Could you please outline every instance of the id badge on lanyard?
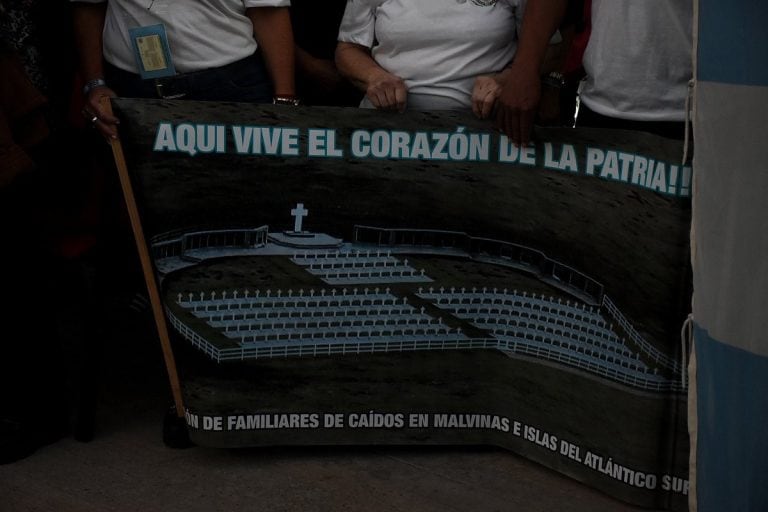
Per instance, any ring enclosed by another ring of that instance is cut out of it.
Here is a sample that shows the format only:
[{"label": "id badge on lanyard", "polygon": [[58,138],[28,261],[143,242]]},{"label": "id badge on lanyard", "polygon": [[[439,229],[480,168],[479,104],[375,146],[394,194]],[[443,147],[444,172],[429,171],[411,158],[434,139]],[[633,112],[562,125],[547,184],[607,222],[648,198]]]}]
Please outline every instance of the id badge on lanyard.
[{"label": "id badge on lanyard", "polygon": [[162,78],[172,76],[176,74],[172,59],[164,24],[150,25],[129,30],[135,58],[140,75],[144,79]]}]

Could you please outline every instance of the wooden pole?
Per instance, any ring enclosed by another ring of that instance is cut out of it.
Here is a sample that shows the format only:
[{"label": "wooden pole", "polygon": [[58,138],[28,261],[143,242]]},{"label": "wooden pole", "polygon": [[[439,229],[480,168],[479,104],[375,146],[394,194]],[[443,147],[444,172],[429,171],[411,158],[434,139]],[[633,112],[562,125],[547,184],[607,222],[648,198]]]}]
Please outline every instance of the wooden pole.
[{"label": "wooden pole", "polygon": [[[172,349],[162,300],[144,234],[133,190],[119,135],[117,139],[109,139],[118,173],[138,252],[160,341],[169,378],[177,416],[183,419],[185,411],[183,405],[180,382]],[[105,111],[112,115],[110,98],[103,97],[101,104]]]}]

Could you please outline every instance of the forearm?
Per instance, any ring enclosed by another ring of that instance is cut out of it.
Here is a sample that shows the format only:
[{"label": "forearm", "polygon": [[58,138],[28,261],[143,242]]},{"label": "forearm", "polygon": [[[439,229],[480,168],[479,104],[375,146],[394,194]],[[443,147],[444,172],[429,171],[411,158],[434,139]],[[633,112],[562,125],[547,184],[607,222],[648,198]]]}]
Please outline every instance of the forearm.
[{"label": "forearm", "polygon": [[339,89],[343,88],[347,82],[342,77],[339,73],[333,60],[329,59],[317,58],[298,46],[296,46],[296,60],[297,86],[301,94],[305,94],[305,91],[311,90],[313,94],[333,94]]},{"label": "forearm", "polygon": [[314,57],[306,51],[297,45],[294,45],[294,51],[295,59],[296,73],[299,74],[310,75],[314,66]]},{"label": "forearm", "polygon": [[378,109],[404,111],[406,107],[407,89],[405,82],[398,76],[387,71],[378,65],[371,56],[368,49],[356,44],[340,42],[337,46],[336,55],[337,69],[356,86],[363,90],[373,106]]},{"label": "forearm", "polygon": [[75,2],[72,7],[75,41],[78,52],[80,70],[83,80],[87,81],[103,77],[103,33],[107,3],[96,4]]},{"label": "forearm", "polygon": [[539,103],[541,95],[540,73],[542,62],[551,37],[561,22],[567,5],[567,0],[528,0],[518,39],[518,47],[512,63],[495,77],[501,85],[501,91],[498,98],[497,127],[509,137],[515,144],[524,146],[528,144],[532,130],[536,107]]},{"label": "forearm", "polygon": [[562,37],[562,42],[548,45],[543,61],[540,74],[543,76],[551,72],[558,72],[562,73],[574,38],[575,28],[571,26],[559,29]]},{"label": "forearm", "polygon": [[[73,19],[76,45],[78,50],[81,74],[83,81],[87,83],[93,80],[104,78],[103,61],[103,34],[107,3],[101,3],[95,4],[75,2],[73,6]],[[108,87],[103,85],[90,88],[85,96],[85,103],[82,113],[104,136],[111,138],[117,138],[117,131],[116,126],[119,122],[115,116],[102,108],[101,101],[106,96],[114,96],[114,92]]]},{"label": "forearm", "polygon": [[318,74],[319,70],[334,66],[333,62],[317,58],[302,48],[297,45],[295,47],[295,58],[296,74],[297,76],[311,79],[313,77]]},{"label": "forearm", "polygon": [[376,78],[389,73],[376,63],[370,54],[370,50],[358,44],[343,42],[339,42],[336,49],[335,56],[336,66],[340,73],[362,91],[366,91],[370,85],[376,81]]},{"label": "forearm", "polygon": [[266,66],[272,80],[275,94],[282,96],[292,96],[296,94],[295,83],[295,61],[293,35],[288,8],[282,7],[260,7],[258,8],[248,8],[247,13],[253,24],[254,35],[265,61]]},{"label": "forearm", "polygon": [[519,37],[518,46],[512,65],[519,71],[524,70],[538,74],[551,38],[560,25],[566,10],[567,0],[528,0]]}]

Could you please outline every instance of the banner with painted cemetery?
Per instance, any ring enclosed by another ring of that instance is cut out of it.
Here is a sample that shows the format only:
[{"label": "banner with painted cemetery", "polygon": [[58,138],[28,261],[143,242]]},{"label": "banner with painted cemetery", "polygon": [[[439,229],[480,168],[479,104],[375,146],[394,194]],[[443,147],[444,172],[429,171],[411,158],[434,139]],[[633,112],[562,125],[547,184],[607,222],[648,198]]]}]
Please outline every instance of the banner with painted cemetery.
[{"label": "banner with painted cemetery", "polygon": [[283,445],[484,444],[504,447],[626,501],[648,507],[686,510],[688,445],[686,425],[685,378],[680,357],[680,330],[690,306],[689,240],[691,168],[681,164],[682,143],[635,132],[580,129],[537,129],[533,146],[520,148],[472,114],[444,112],[387,113],[351,108],[296,108],[239,104],[118,99],[114,105],[147,244],[160,288],[180,378],[188,430],[194,444],[215,447]]}]

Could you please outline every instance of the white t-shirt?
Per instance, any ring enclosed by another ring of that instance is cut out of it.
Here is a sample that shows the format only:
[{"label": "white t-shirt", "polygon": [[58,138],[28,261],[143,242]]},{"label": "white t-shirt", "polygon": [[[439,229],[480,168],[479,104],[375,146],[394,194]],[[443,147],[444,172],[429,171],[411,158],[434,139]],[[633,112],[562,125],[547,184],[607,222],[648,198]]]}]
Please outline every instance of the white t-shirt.
[{"label": "white t-shirt", "polygon": [[385,70],[403,79],[408,89],[408,109],[460,109],[471,108],[471,93],[475,78],[479,75],[501,71],[513,59],[517,45],[517,33],[521,24],[525,0],[348,0],[339,33],[339,40],[372,48],[373,59]]},{"label": "white t-shirt", "polygon": [[596,113],[615,118],[642,121],[684,121],[688,82],[692,77],[692,0],[592,0],[592,29],[583,62],[587,77],[581,96],[585,105]]},{"label": "white t-shirt", "polygon": [[[162,23],[165,27],[173,62],[177,72],[181,73],[219,67],[242,59],[254,53],[257,47],[253,34],[252,23],[245,13],[248,7],[279,7],[291,5],[289,0],[108,0],[108,4],[104,29],[104,58],[113,65],[126,71],[138,73],[129,33],[130,29]],[[103,3],[107,0],[71,0],[92,3]]]}]

